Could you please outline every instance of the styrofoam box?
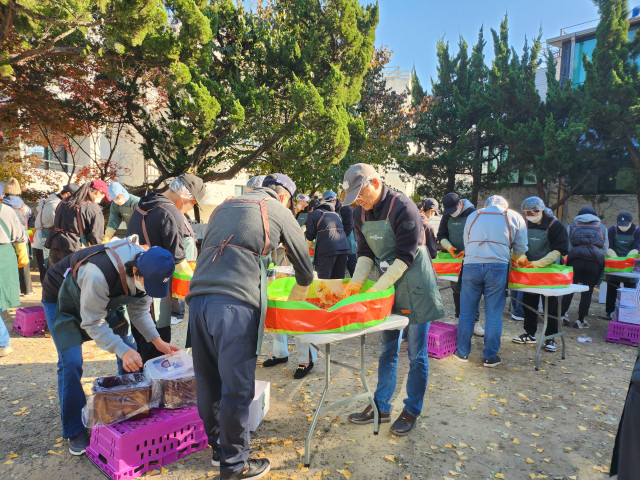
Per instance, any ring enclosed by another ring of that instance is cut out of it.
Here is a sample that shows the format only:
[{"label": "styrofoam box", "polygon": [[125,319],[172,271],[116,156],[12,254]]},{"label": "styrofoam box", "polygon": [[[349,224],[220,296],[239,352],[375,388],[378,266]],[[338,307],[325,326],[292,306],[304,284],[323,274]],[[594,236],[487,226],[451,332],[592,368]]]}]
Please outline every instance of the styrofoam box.
[{"label": "styrofoam box", "polygon": [[614,314],[613,319],[619,322],[640,325],[640,315],[635,307],[633,308],[624,307],[620,306],[616,306]]},{"label": "styrofoam box", "polygon": [[617,289],[617,305],[620,305],[621,307],[636,308],[634,297],[635,295],[635,289],[631,288],[626,288],[622,287]]},{"label": "styrofoam box", "polygon": [[606,302],[607,283],[605,282],[600,283],[598,298],[598,303],[603,304],[607,303]]},{"label": "styrofoam box", "polygon": [[250,431],[255,432],[269,409],[270,403],[270,382],[257,380],[255,382],[255,393],[254,398],[249,408],[249,419]]}]

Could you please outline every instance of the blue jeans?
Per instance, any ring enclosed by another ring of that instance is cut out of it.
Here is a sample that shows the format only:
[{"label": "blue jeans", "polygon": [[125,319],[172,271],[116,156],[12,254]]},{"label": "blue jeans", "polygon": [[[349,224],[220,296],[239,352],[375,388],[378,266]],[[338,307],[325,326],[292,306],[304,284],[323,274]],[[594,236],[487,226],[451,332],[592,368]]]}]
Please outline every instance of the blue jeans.
[{"label": "blue jeans", "polygon": [[[82,409],[86,404],[86,398],[81,383],[83,369],[82,346],[75,346],[58,351],[57,371],[58,375],[58,392],[61,410],[62,432],[64,438],[71,438],[87,431],[82,421]],[[43,301],[46,320],[55,342],[55,337],[52,327],[52,322],[57,310],[57,303],[47,303]],[[125,343],[136,349],[136,345],[131,334],[121,337]],[[121,361],[118,357],[118,372],[121,376],[124,372]]]},{"label": "blue jeans", "polygon": [[[1,317],[0,319],[0,348],[5,348],[10,346],[10,336],[7,328],[3,319]],[[0,308],[0,315],[2,311]]]},{"label": "blue jeans", "polygon": [[[430,322],[420,324],[411,324],[407,326],[408,355],[410,364],[406,388],[407,397],[404,401],[404,410],[415,416],[420,415],[427,386],[428,372],[427,337]],[[381,332],[381,352],[379,360],[378,377],[378,382],[375,394],[375,401],[381,414],[389,414],[391,410],[390,400],[395,390],[397,379],[397,371],[401,334],[401,330],[386,330]]]},{"label": "blue jeans", "polygon": [[484,295],[485,305],[485,315],[484,358],[490,359],[496,357],[500,348],[500,340],[502,328],[502,312],[505,305],[508,268],[508,264],[491,263],[493,264],[469,264],[464,266],[461,293],[461,312],[458,324],[457,346],[460,353],[464,355],[469,355],[471,348],[471,341],[476,313],[478,309],[481,296]]},{"label": "blue jeans", "polygon": [[523,292],[518,290],[510,290],[511,298],[511,302],[512,314],[519,317],[524,317],[524,308],[522,304]]}]

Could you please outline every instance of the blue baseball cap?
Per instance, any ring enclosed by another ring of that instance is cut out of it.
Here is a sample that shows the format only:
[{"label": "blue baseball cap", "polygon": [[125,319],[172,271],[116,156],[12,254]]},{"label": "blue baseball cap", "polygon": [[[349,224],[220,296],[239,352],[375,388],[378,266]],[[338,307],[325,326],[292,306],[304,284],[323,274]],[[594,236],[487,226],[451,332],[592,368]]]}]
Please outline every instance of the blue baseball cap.
[{"label": "blue baseball cap", "polygon": [[324,201],[329,202],[333,201],[337,199],[337,195],[334,191],[328,190],[322,194]]},{"label": "blue baseball cap", "polygon": [[153,246],[139,256],[136,263],[137,268],[144,280],[144,287],[147,295],[156,298],[163,298],[168,296],[171,283],[172,276],[175,269],[175,262],[173,257],[170,252],[158,246]]},{"label": "blue baseball cap", "polygon": [[617,225],[620,226],[625,226],[631,224],[633,220],[632,216],[630,212],[623,211],[618,214],[617,219]]}]

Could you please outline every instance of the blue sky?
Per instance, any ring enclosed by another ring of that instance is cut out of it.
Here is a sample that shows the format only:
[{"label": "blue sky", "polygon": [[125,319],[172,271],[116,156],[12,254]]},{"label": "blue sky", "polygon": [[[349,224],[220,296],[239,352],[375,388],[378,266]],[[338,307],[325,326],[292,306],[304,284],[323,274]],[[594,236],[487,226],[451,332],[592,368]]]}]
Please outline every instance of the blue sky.
[{"label": "blue sky", "polygon": [[[509,42],[521,53],[525,36],[529,39],[534,38],[542,27],[543,40],[559,35],[560,29],[599,18],[597,9],[591,0],[395,0],[379,0],[380,12],[380,21],[376,34],[376,45],[385,44],[394,52],[389,65],[409,71],[414,65],[424,89],[430,89],[430,78],[436,76],[436,42],[443,37],[449,41],[452,51],[457,51],[458,36],[463,36],[470,46],[476,42],[479,28],[484,24],[486,44],[485,51],[488,62],[492,59],[493,45],[489,28],[498,29],[504,15],[508,13],[509,31]],[[597,25],[593,23],[568,29],[574,31]],[[640,4],[640,0],[631,0],[631,7]],[[368,0],[360,0],[365,5]]]}]

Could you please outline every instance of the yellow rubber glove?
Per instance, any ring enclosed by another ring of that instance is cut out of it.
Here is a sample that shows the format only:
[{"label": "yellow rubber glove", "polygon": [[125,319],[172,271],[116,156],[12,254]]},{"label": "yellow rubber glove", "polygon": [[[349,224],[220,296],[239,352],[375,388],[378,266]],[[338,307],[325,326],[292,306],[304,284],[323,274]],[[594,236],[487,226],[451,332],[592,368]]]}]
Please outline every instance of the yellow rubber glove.
[{"label": "yellow rubber glove", "polygon": [[374,262],[371,258],[364,256],[359,257],[351,280],[345,288],[344,293],[345,297],[351,296],[360,293],[363,284],[368,278],[374,263]]},{"label": "yellow rubber glove", "polygon": [[18,243],[14,243],[14,248],[16,252],[18,260],[18,268],[23,268],[29,264],[29,259],[26,244],[25,242],[20,242]]},{"label": "yellow rubber glove", "polygon": [[176,264],[175,269],[176,273],[185,274],[191,276],[193,276],[193,270],[191,266],[186,259],[184,260],[178,264]]},{"label": "yellow rubber glove", "polygon": [[314,243],[314,241],[310,240],[307,239],[306,242],[309,249],[313,249]]},{"label": "yellow rubber glove", "polygon": [[613,249],[609,248],[606,252],[606,257],[616,257],[618,256],[616,252]]},{"label": "yellow rubber glove", "polygon": [[518,254],[512,253],[511,256],[512,261],[517,265],[525,265],[528,261],[528,260],[525,254]]},{"label": "yellow rubber glove", "polygon": [[627,256],[639,255],[637,254],[639,253],[637,249],[632,249],[632,250],[628,252]]},{"label": "yellow rubber glove", "polygon": [[309,286],[301,286],[296,283],[293,287],[287,299],[289,301],[305,301],[307,297],[309,289]]},{"label": "yellow rubber glove", "polygon": [[374,286],[369,289],[368,292],[373,292],[382,291],[386,290],[396,283],[408,268],[407,264],[397,258],[388,268],[387,270],[374,285]]},{"label": "yellow rubber glove", "polygon": [[542,268],[554,263],[561,255],[560,251],[554,250],[549,253],[544,257],[538,260],[530,262],[527,266],[534,268]]},{"label": "yellow rubber glove", "polygon": [[113,237],[116,231],[116,230],[111,227],[107,227],[105,233],[104,239],[103,240],[103,244],[106,243],[108,243]]}]

